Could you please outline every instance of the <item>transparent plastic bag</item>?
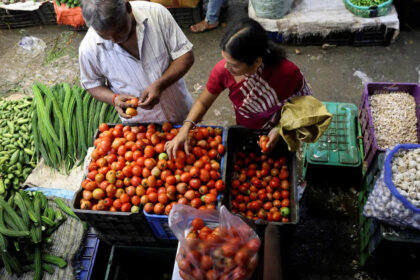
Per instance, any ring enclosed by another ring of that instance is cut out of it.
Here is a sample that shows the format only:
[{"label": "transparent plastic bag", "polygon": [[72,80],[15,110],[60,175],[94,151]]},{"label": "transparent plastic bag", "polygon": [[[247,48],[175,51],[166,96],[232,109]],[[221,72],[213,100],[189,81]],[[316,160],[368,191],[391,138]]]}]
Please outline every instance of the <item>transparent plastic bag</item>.
[{"label": "transparent plastic bag", "polygon": [[[198,210],[192,207],[180,204],[175,204],[169,216],[169,226],[177,238],[180,242],[180,246],[176,259],[179,269],[181,278],[185,280],[210,279],[218,279],[222,280],[235,279],[250,279],[254,271],[258,264],[258,251],[260,247],[260,240],[254,230],[239,217],[232,214],[222,205],[220,211],[214,210]],[[199,219],[205,223],[200,225]]]}]

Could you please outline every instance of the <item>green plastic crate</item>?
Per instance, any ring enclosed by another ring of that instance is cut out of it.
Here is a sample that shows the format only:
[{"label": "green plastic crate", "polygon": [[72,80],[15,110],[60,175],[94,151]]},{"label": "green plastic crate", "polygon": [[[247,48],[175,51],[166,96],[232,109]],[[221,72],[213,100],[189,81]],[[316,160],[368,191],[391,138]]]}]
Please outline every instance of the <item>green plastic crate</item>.
[{"label": "green plastic crate", "polygon": [[357,107],[352,103],[322,102],[326,105],[328,111],[333,114],[333,118],[329,127],[316,143],[304,144],[303,159],[303,177],[305,178],[309,171],[316,166],[322,166],[327,167],[329,166],[344,167],[360,169],[362,161],[361,146],[361,135],[360,126],[357,121]]}]

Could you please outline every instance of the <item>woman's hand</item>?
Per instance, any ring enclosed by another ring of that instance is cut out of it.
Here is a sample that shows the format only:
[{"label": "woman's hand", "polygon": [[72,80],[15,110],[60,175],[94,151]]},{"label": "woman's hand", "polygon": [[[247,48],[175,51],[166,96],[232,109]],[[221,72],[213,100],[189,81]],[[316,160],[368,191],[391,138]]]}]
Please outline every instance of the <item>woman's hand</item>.
[{"label": "woman's hand", "polygon": [[118,94],[115,98],[114,102],[115,104],[115,109],[118,111],[119,115],[127,119],[132,118],[132,116],[125,114],[125,109],[128,107],[133,107],[134,109],[133,105],[127,102],[128,101],[133,98],[134,98],[134,96],[123,94]]},{"label": "woman's hand", "polygon": [[190,151],[190,147],[188,139],[188,133],[189,129],[185,129],[185,127],[182,127],[179,132],[172,140],[165,143],[165,150],[168,155],[169,159],[176,159],[176,154],[177,150],[183,147],[187,155]]},{"label": "woman's hand", "polygon": [[275,127],[269,132],[268,137],[269,139],[266,146],[267,148],[267,152],[265,153],[270,153],[274,148],[279,140],[281,136],[279,133],[277,128]]}]

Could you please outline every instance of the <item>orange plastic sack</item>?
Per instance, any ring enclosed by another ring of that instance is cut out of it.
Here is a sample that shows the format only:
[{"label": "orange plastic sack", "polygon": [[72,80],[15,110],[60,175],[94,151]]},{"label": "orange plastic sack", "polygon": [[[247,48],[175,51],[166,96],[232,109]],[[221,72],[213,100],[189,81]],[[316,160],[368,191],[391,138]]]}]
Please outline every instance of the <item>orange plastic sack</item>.
[{"label": "orange plastic sack", "polygon": [[176,259],[179,270],[179,276],[185,280],[202,280],[206,279],[217,280],[243,280],[250,279],[258,263],[258,253],[260,246],[260,240],[254,230],[239,217],[233,215],[227,210],[225,206],[221,207],[220,211],[210,209],[202,210],[198,210],[190,206],[179,204],[175,204],[172,209],[168,218],[169,226],[181,244]]},{"label": "orange plastic sack", "polygon": [[56,2],[54,0],[54,8],[57,18],[57,24],[70,25],[77,28],[82,26],[85,24],[84,19],[82,15],[82,12],[81,7],[69,8],[64,4],[61,4],[61,6],[57,6]]}]

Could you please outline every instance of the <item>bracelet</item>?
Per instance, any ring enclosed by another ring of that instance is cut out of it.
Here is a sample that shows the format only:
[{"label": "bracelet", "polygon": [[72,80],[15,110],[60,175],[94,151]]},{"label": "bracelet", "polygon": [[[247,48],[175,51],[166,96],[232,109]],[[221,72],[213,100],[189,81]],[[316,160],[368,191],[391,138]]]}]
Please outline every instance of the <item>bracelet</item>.
[{"label": "bracelet", "polygon": [[187,122],[189,122],[193,124],[193,128],[192,126],[193,129],[196,125],[196,122],[195,122],[191,120],[184,120],[183,123],[184,124]]},{"label": "bracelet", "polygon": [[112,103],[114,107],[116,106],[115,103],[115,98],[119,95],[114,93],[112,100]]}]

